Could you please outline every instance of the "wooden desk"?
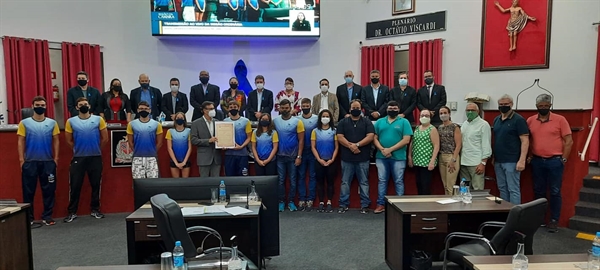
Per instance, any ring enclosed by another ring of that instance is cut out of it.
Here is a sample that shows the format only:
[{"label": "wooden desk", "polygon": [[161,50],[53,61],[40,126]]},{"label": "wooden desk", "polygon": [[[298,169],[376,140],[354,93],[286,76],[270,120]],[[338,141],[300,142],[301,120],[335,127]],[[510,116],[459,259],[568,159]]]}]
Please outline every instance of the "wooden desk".
[{"label": "wooden desk", "polygon": [[56,270],[159,270],[161,269],[160,264],[157,264],[153,265],[126,265],[104,266],[84,266],[64,267],[60,267]]},{"label": "wooden desk", "polygon": [[[385,261],[392,270],[409,270],[411,261],[410,250],[423,250],[431,253],[434,258],[438,257],[444,247],[444,239],[449,232],[465,232],[476,233],[480,224],[487,221],[506,221],[509,212],[513,205],[505,201],[499,204],[484,197],[474,198],[472,204],[464,204],[460,202],[442,205],[435,201],[449,198],[452,196],[386,196],[385,215]],[[460,244],[460,240],[455,240],[452,244]]]},{"label": "wooden desk", "polygon": [[[533,270],[581,270],[574,265],[581,264],[587,265],[588,257],[587,259],[588,254],[551,254],[547,255],[527,255],[529,262],[528,269]],[[464,257],[467,267],[477,270],[490,270],[511,269],[512,263],[512,256],[469,256]]]},{"label": "wooden desk", "polygon": [[[231,246],[230,237],[236,234],[239,250],[260,268],[262,264],[262,258],[260,254],[260,233],[259,206],[250,206],[251,213],[234,216],[227,213],[207,213],[199,216],[185,217],[186,227],[199,226],[206,226],[217,230],[223,238],[224,246]],[[128,263],[129,264],[160,263],[160,254],[165,251],[160,234],[153,216],[152,210],[150,205],[146,204],[135,211],[126,218]],[[218,240],[213,237],[208,237],[205,242],[204,247],[206,249],[219,246]],[[199,247],[205,235],[201,233],[191,234],[193,242]],[[184,207],[190,205],[199,206],[197,202],[180,202],[180,206]],[[149,260],[149,258],[156,258],[156,260]]]},{"label": "wooden desk", "polygon": [[[0,251],[0,269],[33,269],[33,256],[32,247],[31,228],[27,212],[31,204],[18,204],[14,206],[0,206]],[[23,268],[27,266],[29,268]]]}]

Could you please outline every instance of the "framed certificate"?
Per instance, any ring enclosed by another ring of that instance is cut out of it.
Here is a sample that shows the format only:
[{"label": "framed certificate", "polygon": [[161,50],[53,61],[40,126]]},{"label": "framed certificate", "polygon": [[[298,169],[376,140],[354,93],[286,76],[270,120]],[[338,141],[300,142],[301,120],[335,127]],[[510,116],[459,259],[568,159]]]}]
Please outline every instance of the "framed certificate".
[{"label": "framed certificate", "polygon": [[219,140],[215,144],[215,148],[231,148],[235,147],[235,141],[234,122],[228,122],[216,121],[215,124],[215,137]]}]

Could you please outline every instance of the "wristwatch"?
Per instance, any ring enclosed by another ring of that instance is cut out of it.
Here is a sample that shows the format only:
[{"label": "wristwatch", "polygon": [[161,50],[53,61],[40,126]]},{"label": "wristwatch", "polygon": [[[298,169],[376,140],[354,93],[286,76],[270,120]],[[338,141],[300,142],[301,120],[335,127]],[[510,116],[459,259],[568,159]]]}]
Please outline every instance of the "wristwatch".
[{"label": "wristwatch", "polygon": [[567,161],[567,159],[565,158],[561,158],[561,161],[564,163],[568,162]]},{"label": "wristwatch", "polygon": [[456,162],[457,160],[454,158],[451,159],[452,162]]},{"label": "wristwatch", "polygon": [[360,143],[358,141],[356,144],[357,147],[360,147]]},{"label": "wristwatch", "polygon": [[295,158],[299,159],[302,159],[302,156],[299,155]]},{"label": "wristwatch", "polygon": [[486,162],[482,161],[481,164],[485,166],[486,166]]}]

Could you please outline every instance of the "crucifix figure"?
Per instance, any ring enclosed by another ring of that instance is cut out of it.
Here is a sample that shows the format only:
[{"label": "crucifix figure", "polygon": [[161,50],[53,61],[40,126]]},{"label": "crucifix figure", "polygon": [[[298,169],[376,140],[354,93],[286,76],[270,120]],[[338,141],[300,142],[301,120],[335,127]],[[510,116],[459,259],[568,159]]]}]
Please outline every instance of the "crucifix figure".
[{"label": "crucifix figure", "polygon": [[509,51],[513,51],[516,50],[517,34],[522,31],[525,27],[528,20],[536,21],[536,18],[527,15],[523,9],[519,5],[519,0],[512,0],[512,6],[506,9],[501,6],[498,1],[494,1],[496,6],[502,13],[510,12],[511,16],[508,22],[507,29],[510,41],[510,46]]}]

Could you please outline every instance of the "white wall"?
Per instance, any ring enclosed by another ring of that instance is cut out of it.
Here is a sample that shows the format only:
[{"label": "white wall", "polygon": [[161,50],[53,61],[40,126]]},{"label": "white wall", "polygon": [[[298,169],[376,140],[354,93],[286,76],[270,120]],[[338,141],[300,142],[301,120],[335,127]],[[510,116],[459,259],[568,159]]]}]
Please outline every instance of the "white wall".
[{"label": "white wall", "polygon": [[[149,74],[153,84],[166,93],[170,77],[179,77],[185,92],[189,92],[189,86],[198,83],[198,72],[203,69],[211,71],[211,82],[226,87],[236,61],[241,58],[247,63],[251,80],[258,73],[266,75],[266,87],[276,91],[282,89],[284,77],[291,76],[296,80],[296,87],[305,97],[318,93],[318,82],[322,77],[329,78],[333,85],[341,84],[343,72],[351,68],[359,78],[360,57],[359,40],[366,45],[398,43],[444,37],[444,83],[448,89],[448,101],[459,101],[459,112],[464,110],[463,96],[470,91],[485,92],[496,98],[505,92],[514,95],[532,83],[535,78],[541,78],[541,85],[553,92],[556,98],[555,108],[591,108],[592,104],[597,33],[597,27],[591,26],[592,22],[600,20],[600,0],[554,0],[550,69],[506,72],[479,73],[479,57],[481,14],[481,0],[416,0],[416,14],[447,10],[447,31],[365,41],[365,22],[391,18],[391,0],[324,0],[322,7],[322,32],[319,41],[271,39],[252,39],[248,41],[229,39],[159,39],[151,36],[148,0],[107,1],[103,0],[82,0],[78,1],[58,0],[0,0],[0,35],[38,38],[53,41],[67,41],[100,44],[104,46],[105,86],[114,76],[121,79],[126,90],[137,86],[137,76],[141,73]],[[534,108],[533,99],[540,92],[529,92],[522,96],[521,108]],[[7,99],[3,68],[0,67],[0,100]],[[453,118],[460,121],[465,118],[460,114]],[[1,103],[0,110],[5,111],[5,103]],[[4,63],[0,56],[0,66]]]}]

